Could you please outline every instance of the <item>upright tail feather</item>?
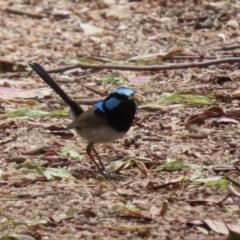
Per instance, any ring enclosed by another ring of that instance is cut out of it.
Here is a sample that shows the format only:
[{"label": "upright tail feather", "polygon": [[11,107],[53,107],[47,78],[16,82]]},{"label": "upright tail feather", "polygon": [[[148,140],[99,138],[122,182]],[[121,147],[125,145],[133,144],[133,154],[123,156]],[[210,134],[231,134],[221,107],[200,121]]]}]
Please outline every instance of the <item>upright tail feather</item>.
[{"label": "upright tail feather", "polygon": [[76,117],[83,113],[84,111],[81,107],[68,96],[63,90],[54,80],[46,71],[42,66],[37,63],[30,63],[29,65],[44,81],[69,105],[75,117]]}]

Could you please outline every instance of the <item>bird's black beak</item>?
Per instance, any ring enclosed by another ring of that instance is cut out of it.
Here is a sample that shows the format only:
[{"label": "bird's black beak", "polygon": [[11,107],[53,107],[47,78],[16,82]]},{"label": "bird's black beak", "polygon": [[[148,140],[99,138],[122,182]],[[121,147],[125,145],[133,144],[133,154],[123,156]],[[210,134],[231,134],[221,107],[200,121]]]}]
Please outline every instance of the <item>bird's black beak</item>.
[{"label": "bird's black beak", "polygon": [[127,98],[130,100],[132,100],[139,105],[141,104],[143,100],[142,99],[139,95],[137,96],[136,94],[135,96],[131,96]]}]

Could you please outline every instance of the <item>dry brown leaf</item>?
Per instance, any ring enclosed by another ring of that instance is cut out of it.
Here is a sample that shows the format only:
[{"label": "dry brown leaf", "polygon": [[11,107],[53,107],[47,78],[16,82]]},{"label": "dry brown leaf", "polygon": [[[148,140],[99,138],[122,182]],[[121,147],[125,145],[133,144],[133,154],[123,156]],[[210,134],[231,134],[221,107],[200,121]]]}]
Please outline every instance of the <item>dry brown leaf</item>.
[{"label": "dry brown leaf", "polygon": [[145,186],[146,190],[147,191],[153,188],[153,187],[156,182],[150,181],[148,181],[146,187]]},{"label": "dry brown leaf", "polygon": [[21,89],[21,91],[12,91],[14,90],[9,89],[9,91],[2,95],[6,100],[19,98],[24,99],[36,98],[36,97],[40,98],[44,98],[45,96],[49,96],[52,92],[52,90],[48,87],[45,88]]},{"label": "dry brown leaf", "polygon": [[130,196],[134,197],[138,197],[140,195],[134,192],[130,189],[125,189],[119,188],[117,189],[116,190],[116,191],[120,196],[125,197],[130,197]]},{"label": "dry brown leaf", "polygon": [[211,156],[210,156],[207,158],[211,161],[215,161],[217,158],[221,157],[222,153],[223,155],[224,149],[220,149],[220,150],[216,152]]},{"label": "dry brown leaf", "polygon": [[37,83],[32,79],[30,78],[25,78],[22,80],[13,80],[5,78],[1,78],[0,81],[0,86],[7,87],[14,87],[19,88],[23,87],[32,86]]},{"label": "dry brown leaf", "polygon": [[103,13],[106,15],[107,19],[109,17],[114,17],[120,19],[125,19],[131,17],[131,16],[133,13],[129,6],[127,5],[123,6],[119,5],[115,5],[111,7],[104,10],[103,9]]},{"label": "dry brown leaf", "polygon": [[97,27],[89,23],[81,23],[80,21],[79,26],[86,35],[97,35],[102,33],[103,31],[103,29]]},{"label": "dry brown leaf", "polygon": [[203,116],[201,114],[199,115],[188,116],[184,121],[185,124],[204,124],[205,120]]},{"label": "dry brown leaf", "polygon": [[229,189],[231,190],[233,194],[240,198],[240,192],[236,190],[233,186],[229,185]]},{"label": "dry brown leaf", "polygon": [[163,217],[164,217],[168,209],[168,201],[165,200],[161,209],[160,216]]},{"label": "dry brown leaf", "polygon": [[219,201],[211,199],[194,199],[190,200],[187,200],[187,202],[189,202],[191,204],[204,205],[208,205],[219,204]]},{"label": "dry brown leaf", "polygon": [[147,177],[148,175],[148,170],[143,162],[139,161],[134,161],[134,162],[140,171]]},{"label": "dry brown leaf", "polygon": [[234,119],[223,117],[217,120],[218,123],[230,123],[239,124],[239,121],[238,121]]},{"label": "dry brown leaf", "polygon": [[236,118],[240,118],[240,110],[236,110],[230,109],[232,110],[228,110],[227,112],[229,116]]},{"label": "dry brown leaf", "polygon": [[149,211],[153,219],[154,219],[158,216],[160,215],[161,209],[157,207],[154,205],[151,206]]},{"label": "dry brown leaf", "polygon": [[233,92],[232,93],[233,100],[234,99],[240,99],[240,89],[238,89]]},{"label": "dry brown leaf", "polygon": [[210,108],[204,112],[202,114],[203,117],[206,118],[215,118],[223,116],[226,116],[226,114],[222,108],[218,107],[212,107]]},{"label": "dry brown leaf", "polygon": [[208,226],[210,228],[214,231],[221,234],[229,234],[229,228],[232,231],[239,233],[240,233],[240,226],[235,225],[231,224],[227,224],[227,225],[224,223],[217,221],[209,219],[204,220],[202,221],[205,222]]},{"label": "dry brown leaf", "polygon": [[210,219],[206,219],[201,221],[199,220],[190,220],[186,222],[189,224],[191,224],[200,226],[205,224],[213,231],[217,233],[226,235],[229,234],[229,229],[234,232],[240,233],[240,226],[235,225],[231,224],[227,224],[227,226],[225,223]]},{"label": "dry brown leaf", "polygon": [[146,230],[150,230],[153,228],[150,226],[134,225],[119,225],[117,226],[105,226],[101,228],[105,229],[118,231],[122,232],[120,231],[133,231]]},{"label": "dry brown leaf", "polygon": [[16,99],[10,99],[6,100],[2,98],[0,98],[0,101],[6,101],[10,103],[13,103],[21,105],[25,105],[34,106],[40,104],[36,101],[32,100]]}]

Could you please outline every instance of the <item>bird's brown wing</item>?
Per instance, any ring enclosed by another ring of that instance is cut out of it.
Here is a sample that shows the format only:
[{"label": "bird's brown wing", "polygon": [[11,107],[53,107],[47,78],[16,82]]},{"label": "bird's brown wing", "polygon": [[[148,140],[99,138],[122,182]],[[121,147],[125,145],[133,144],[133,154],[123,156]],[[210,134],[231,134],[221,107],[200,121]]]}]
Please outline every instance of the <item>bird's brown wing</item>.
[{"label": "bird's brown wing", "polygon": [[94,107],[92,107],[80,115],[80,116],[73,120],[73,122],[67,126],[68,129],[77,128],[81,128],[90,127],[99,126],[99,127],[103,126],[107,126],[107,122],[105,117],[103,116],[99,116],[94,113],[94,111],[97,109]]}]

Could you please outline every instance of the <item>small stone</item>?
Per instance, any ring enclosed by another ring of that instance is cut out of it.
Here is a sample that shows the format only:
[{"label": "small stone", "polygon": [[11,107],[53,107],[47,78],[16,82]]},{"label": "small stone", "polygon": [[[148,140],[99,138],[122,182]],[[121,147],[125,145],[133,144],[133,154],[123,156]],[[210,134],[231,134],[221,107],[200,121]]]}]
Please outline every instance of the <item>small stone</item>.
[{"label": "small stone", "polygon": [[234,154],[236,152],[236,148],[231,148],[229,151],[230,154]]},{"label": "small stone", "polygon": [[227,26],[231,27],[233,29],[238,29],[239,28],[239,24],[237,20],[232,20],[234,19],[230,20],[227,22]]},{"label": "small stone", "polygon": [[130,147],[132,143],[131,139],[127,139],[129,138],[125,139],[124,140],[124,146],[126,147]]},{"label": "small stone", "polygon": [[235,142],[230,142],[229,145],[231,148],[236,148],[237,147],[237,143]]}]

